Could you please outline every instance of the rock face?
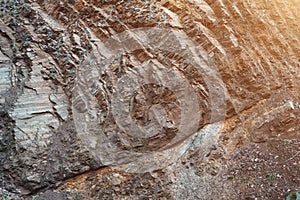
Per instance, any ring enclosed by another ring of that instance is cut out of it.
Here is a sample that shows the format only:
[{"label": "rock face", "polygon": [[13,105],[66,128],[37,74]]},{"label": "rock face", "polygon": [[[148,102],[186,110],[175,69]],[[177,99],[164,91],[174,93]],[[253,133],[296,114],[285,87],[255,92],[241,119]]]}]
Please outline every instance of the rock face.
[{"label": "rock face", "polygon": [[282,199],[291,191],[299,191],[300,179],[299,161],[300,107],[300,75],[299,54],[300,35],[298,22],[300,3],[295,0],[287,1],[282,0],[232,1],[225,0],[105,1],[46,1],[1,1],[0,38],[0,146],[0,191],[3,197],[9,196],[20,199],[35,195],[39,199],[55,198],[112,199],[212,199],[217,195],[219,199]]}]

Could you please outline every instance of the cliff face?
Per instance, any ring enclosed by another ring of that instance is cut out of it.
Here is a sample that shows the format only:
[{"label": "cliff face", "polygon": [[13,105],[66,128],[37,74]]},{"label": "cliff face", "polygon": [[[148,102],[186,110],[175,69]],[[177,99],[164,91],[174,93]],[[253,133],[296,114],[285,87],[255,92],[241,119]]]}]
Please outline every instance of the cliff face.
[{"label": "cliff face", "polygon": [[284,198],[291,190],[299,190],[299,158],[300,104],[299,27],[298,23],[300,4],[297,0],[288,1],[280,0],[231,1],[227,0],[151,1],[45,1],[15,1],[1,1],[0,38],[0,110],[1,114],[0,151],[0,186],[3,195],[10,195],[16,198],[39,194],[41,199],[80,197],[94,199],[108,198],[133,199],[149,198],[182,199],[208,199],[217,194],[222,199]]}]

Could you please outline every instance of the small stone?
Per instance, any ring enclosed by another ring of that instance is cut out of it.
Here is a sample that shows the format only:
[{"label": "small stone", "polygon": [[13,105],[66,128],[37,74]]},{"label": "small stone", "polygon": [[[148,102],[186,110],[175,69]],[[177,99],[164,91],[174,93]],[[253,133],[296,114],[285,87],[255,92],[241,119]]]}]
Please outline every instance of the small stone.
[{"label": "small stone", "polygon": [[79,172],[81,173],[86,172],[90,170],[90,167],[89,166],[85,166],[81,168]]},{"label": "small stone", "polygon": [[120,185],[121,184],[121,180],[120,179],[116,177],[112,177],[112,184],[115,185]]},{"label": "small stone", "polygon": [[36,183],[40,183],[41,182],[41,178],[39,174],[35,174],[31,175],[25,178],[28,180],[28,181]]}]

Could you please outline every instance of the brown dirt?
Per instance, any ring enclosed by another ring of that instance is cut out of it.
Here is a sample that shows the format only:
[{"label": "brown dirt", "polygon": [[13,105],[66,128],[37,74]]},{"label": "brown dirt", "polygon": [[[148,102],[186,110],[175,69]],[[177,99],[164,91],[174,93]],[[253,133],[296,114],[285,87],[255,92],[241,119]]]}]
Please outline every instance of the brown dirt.
[{"label": "brown dirt", "polygon": [[291,140],[271,139],[264,143],[254,144],[250,144],[240,149],[231,156],[227,162],[228,168],[228,181],[231,182],[235,195],[241,197],[241,199],[284,199],[291,191],[299,191],[300,181],[300,172],[299,168],[300,164],[300,140],[295,139]]}]

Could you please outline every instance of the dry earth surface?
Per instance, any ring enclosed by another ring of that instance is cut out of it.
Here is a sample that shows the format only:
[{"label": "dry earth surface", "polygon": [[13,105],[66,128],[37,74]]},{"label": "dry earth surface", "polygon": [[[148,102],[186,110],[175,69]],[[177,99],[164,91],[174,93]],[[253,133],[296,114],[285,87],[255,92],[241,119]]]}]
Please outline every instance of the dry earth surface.
[{"label": "dry earth surface", "polygon": [[[126,1],[105,0],[101,1],[85,0],[1,0],[0,27],[0,194],[1,200],[18,199],[206,199],[271,199],[284,199],[293,192],[300,192],[300,11],[300,0],[202,0]],[[139,65],[147,67],[151,62],[160,82],[167,79],[161,66],[180,72],[184,84],[188,84],[194,96],[186,103],[176,92],[183,89],[177,84],[174,91],[156,84],[147,84],[139,88],[130,102],[130,115],[139,124],[157,131],[157,124],[165,125],[158,136],[154,134],[145,139],[132,136],[126,131],[128,127],[118,121],[127,110],[113,100],[115,83],[123,77],[131,76]],[[163,153],[152,155],[178,137],[179,125],[182,121],[185,127],[195,121],[199,124],[192,134],[179,140]],[[119,154],[102,141],[111,134],[115,137],[110,138],[108,144],[115,143],[122,152],[130,152],[134,155],[151,155],[133,158],[125,154]],[[203,71],[199,70],[187,57],[195,55],[185,50],[194,46],[201,56],[198,63]],[[116,56],[104,65],[102,60],[107,60],[110,50]],[[203,73],[212,68],[217,74]],[[184,120],[177,116],[186,112]],[[221,90],[222,95],[213,93]],[[153,108],[152,104],[163,106]]]}]

